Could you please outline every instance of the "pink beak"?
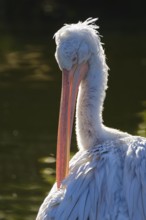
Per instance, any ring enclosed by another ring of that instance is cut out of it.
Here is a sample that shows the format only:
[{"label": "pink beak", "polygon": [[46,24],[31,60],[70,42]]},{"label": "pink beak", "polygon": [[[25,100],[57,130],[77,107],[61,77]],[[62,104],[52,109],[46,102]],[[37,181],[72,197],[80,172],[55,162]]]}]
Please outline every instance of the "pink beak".
[{"label": "pink beak", "polygon": [[78,91],[79,86],[81,81],[84,77],[88,70],[88,64],[86,63],[81,63],[81,64],[73,66],[71,70],[69,71],[68,71],[64,69],[62,75],[62,85],[61,100],[60,107],[59,122],[58,129],[57,150],[57,162],[56,171],[57,175],[56,177],[57,183],[57,187],[60,188],[61,183],[64,178],[68,175],[69,170],[70,148],[72,131],[74,114],[75,108],[76,99]]}]

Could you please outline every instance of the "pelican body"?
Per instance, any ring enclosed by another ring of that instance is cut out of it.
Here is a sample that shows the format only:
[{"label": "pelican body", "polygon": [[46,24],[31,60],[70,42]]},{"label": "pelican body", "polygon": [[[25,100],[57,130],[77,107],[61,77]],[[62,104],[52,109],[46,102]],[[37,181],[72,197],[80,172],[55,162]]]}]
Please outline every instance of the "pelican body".
[{"label": "pelican body", "polygon": [[[62,89],[60,110],[58,131],[57,152],[57,181],[41,206],[36,219],[39,220],[146,220],[146,139],[141,137],[131,135],[118,130],[106,127],[103,123],[102,116],[103,104],[107,87],[108,71],[108,67],[106,63],[104,51],[100,39],[95,22],[97,19],[89,19],[83,22],[63,26],[55,35],[55,40],[57,46],[55,56],[62,73]],[[74,114],[75,104],[76,106],[76,134],[79,151],[74,156],[69,163],[69,155]]]}]

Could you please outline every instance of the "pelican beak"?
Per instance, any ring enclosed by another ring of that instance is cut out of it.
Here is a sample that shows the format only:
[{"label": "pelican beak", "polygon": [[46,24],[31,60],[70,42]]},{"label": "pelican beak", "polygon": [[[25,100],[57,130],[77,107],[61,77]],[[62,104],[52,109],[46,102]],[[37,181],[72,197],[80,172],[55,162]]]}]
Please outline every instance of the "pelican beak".
[{"label": "pelican beak", "polygon": [[57,183],[57,187],[60,188],[61,183],[64,178],[68,175],[69,170],[69,166],[70,148],[72,131],[74,114],[75,108],[76,99],[78,91],[78,88],[82,79],[83,79],[88,70],[88,64],[86,63],[80,63],[82,64],[74,65],[70,71],[63,69],[62,76],[62,85],[61,100],[60,107],[59,122],[58,129],[57,150],[57,159],[56,172],[57,176],[56,177]]}]

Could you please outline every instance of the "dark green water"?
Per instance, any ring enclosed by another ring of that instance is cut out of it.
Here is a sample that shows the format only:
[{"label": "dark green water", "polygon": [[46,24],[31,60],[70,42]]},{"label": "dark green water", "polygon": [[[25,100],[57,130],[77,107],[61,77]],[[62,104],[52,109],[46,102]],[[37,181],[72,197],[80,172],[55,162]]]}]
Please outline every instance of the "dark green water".
[{"label": "dark green water", "polygon": [[[60,98],[61,75],[54,58],[55,45],[52,37],[55,31],[59,27],[58,23],[52,28],[50,27],[49,31],[5,31],[0,36],[0,104],[1,102],[0,111],[0,220],[7,220],[35,219],[38,209],[44,198],[50,189],[55,179],[55,157],[58,115]],[[146,136],[146,40],[146,31],[125,31],[108,30],[102,28],[104,37],[102,40],[105,44],[105,49],[107,57],[107,62],[110,67],[109,76],[109,87],[107,94],[103,115],[105,124],[131,133]],[[73,142],[72,153],[77,150],[74,138]]]}]

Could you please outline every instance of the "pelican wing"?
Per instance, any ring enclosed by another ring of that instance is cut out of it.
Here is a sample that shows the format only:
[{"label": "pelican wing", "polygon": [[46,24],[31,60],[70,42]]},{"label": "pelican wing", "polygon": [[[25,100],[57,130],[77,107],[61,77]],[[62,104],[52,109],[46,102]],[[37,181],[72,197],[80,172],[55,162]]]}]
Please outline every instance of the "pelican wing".
[{"label": "pelican wing", "polygon": [[60,189],[58,190],[55,183],[53,188],[45,200],[40,209],[37,220],[104,220],[102,219],[111,220],[146,220],[146,139],[129,136],[128,138],[124,138],[121,140],[113,141],[109,141],[101,145],[94,147],[89,150],[79,151],[73,158],[70,163],[70,174],[64,181]]},{"label": "pelican wing", "polygon": [[128,211],[130,220],[146,220],[146,140],[145,138],[137,137],[135,141],[134,138],[130,143],[129,141],[128,149],[126,153],[124,168],[124,177],[123,188],[127,204]]}]

